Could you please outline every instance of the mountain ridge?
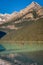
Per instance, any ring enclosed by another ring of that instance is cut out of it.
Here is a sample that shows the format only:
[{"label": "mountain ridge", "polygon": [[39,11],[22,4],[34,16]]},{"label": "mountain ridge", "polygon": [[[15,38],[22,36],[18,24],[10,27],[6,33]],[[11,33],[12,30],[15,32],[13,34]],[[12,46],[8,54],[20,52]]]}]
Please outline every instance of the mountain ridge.
[{"label": "mountain ridge", "polygon": [[[11,14],[6,14],[9,17],[7,20],[5,20],[6,22],[5,23],[6,23],[12,20],[12,19],[15,19],[16,20],[17,18],[19,18],[25,15],[27,13],[29,12],[30,13],[33,9],[36,10],[42,8],[38,3],[35,2],[33,2],[25,8],[19,11],[19,12],[15,12]],[[5,15],[5,14],[4,15]]]},{"label": "mountain ridge", "polygon": [[[33,2],[33,1],[32,4],[30,4],[30,6],[33,5],[31,9],[29,9],[30,7],[27,7],[21,11],[20,12],[15,12],[11,14],[11,16],[9,17],[9,19],[6,21],[7,22],[0,25],[0,29],[1,31],[5,31],[7,33],[6,36],[3,37],[3,38],[1,39],[2,42],[4,40],[5,41],[6,40],[6,41],[43,41],[43,8],[38,4]],[[35,7],[37,5],[37,7]],[[35,5],[34,5],[35,4]],[[35,8],[34,7],[35,7]],[[38,8],[37,8],[38,7]],[[38,10],[37,10],[38,9]]]}]

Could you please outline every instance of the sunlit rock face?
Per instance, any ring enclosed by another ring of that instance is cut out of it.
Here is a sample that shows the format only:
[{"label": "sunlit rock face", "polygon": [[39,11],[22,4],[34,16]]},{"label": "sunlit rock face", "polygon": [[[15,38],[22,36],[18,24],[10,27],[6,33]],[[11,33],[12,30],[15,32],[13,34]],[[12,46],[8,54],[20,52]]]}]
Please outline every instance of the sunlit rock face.
[{"label": "sunlit rock face", "polygon": [[5,14],[7,13],[3,14],[0,14],[0,24],[7,23],[5,22],[9,19],[10,15],[11,14]]},{"label": "sunlit rock face", "polygon": [[38,13],[39,16],[43,16],[43,8],[40,8],[37,13]]},{"label": "sunlit rock face", "polygon": [[[7,20],[6,22],[9,21],[11,21],[13,18],[14,20],[26,14],[26,13],[30,14],[28,12],[32,11],[34,8],[37,12],[37,10],[41,8],[41,7],[38,3],[34,2],[33,2],[25,8],[21,10],[18,12],[14,12],[11,14],[6,14],[2,15],[0,14],[2,16],[7,19],[4,20],[8,19]],[[31,16],[30,15],[30,17],[31,17]]]}]

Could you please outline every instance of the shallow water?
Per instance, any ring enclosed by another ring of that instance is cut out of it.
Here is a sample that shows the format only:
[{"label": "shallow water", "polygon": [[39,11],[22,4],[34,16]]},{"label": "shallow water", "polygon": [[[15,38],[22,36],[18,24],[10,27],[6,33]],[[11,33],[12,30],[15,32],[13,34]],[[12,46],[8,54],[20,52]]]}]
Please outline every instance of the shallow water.
[{"label": "shallow water", "polygon": [[[43,51],[36,51],[32,52],[28,52],[16,53],[10,54],[12,53],[8,54],[2,54],[0,55],[0,59],[1,63],[3,63],[4,61],[4,65],[8,65],[6,64],[11,65],[43,65]],[[2,65],[3,65],[3,64],[2,64]]]},{"label": "shallow water", "polygon": [[[9,54],[7,55],[0,55],[0,61],[1,65],[7,65],[7,64],[10,65],[36,65],[38,63],[34,61],[26,56],[25,56],[21,54]],[[7,62],[8,63],[6,63],[6,62]],[[3,63],[4,63],[5,64],[3,64]]]}]

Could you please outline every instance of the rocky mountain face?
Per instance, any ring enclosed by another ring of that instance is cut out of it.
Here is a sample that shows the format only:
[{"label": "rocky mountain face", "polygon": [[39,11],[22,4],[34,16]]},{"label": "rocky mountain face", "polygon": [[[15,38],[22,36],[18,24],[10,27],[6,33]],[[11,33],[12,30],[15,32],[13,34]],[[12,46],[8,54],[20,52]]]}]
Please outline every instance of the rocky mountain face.
[{"label": "rocky mountain face", "polygon": [[[3,15],[0,14],[0,24],[4,24],[5,22],[5,24],[9,23],[13,23],[11,22],[18,24],[16,23],[21,23],[23,21],[32,20],[36,20],[40,18],[41,16],[43,19],[43,9],[38,3],[34,2],[31,3],[31,4],[19,12],[14,12],[11,14],[3,14],[5,15],[1,14]],[[19,28],[15,27],[15,25],[14,25],[10,24],[12,25],[2,26],[2,28],[17,29]]]},{"label": "rocky mountain face", "polygon": [[11,14],[11,16],[8,21],[14,20],[15,21],[17,19],[25,17],[24,18],[26,17],[29,18],[33,18],[33,12],[35,11],[37,14],[38,16],[41,12],[38,14],[37,12],[42,8],[38,3],[34,2],[31,3],[31,4],[24,9],[19,12],[15,12]]},{"label": "rocky mountain face", "polygon": [[10,14],[0,14],[0,24],[2,24],[6,22],[7,20],[8,18],[9,20]]},{"label": "rocky mountain face", "polygon": [[[6,33],[8,32],[8,35],[6,35],[4,39],[8,41],[8,40],[15,40],[15,41],[18,41],[18,40],[21,41],[21,40],[24,40],[24,41],[26,40],[29,41],[29,40],[35,40],[36,41],[36,40],[41,40],[42,41],[43,40],[43,7],[39,5],[38,3],[35,2],[32,2],[29,6],[26,7],[27,7],[19,12],[14,12],[8,16],[8,18],[6,19],[6,22],[3,23],[2,24],[0,24],[0,29],[2,31],[3,30],[3,31],[8,31]],[[16,33],[15,32],[16,32]],[[14,34],[15,33],[15,34]]]},{"label": "rocky mountain face", "polygon": [[[32,19],[37,20],[35,19],[40,17],[38,16],[42,16],[43,18],[43,9],[38,3],[34,2],[31,3],[31,4],[24,9],[19,12],[15,12],[11,14],[3,14],[5,15],[1,14],[0,15],[0,24],[6,23],[5,24],[10,22],[11,24],[12,21],[16,23],[20,23],[25,20],[29,20]],[[16,25],[8,25],[6,27],[4,26],[1,27],[3,28],[16,29],[18,29],[14,26]]]}]

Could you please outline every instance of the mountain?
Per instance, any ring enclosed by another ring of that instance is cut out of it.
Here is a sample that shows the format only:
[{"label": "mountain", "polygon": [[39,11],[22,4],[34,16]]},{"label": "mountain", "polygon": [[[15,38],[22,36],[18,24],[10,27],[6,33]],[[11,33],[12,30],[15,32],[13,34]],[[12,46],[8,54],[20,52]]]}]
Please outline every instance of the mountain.
[{"label": "mountain", "polygon": [[19,12],[12,12],[14,13],[10,14],[10,16],[6,21],[6,22],[0,25],[0,30],[6,32],[7,33],[6,36],[5,36],[0,40],[4,40],[9,41],[7,40],[11,41],[9,40],[16,41],[42,41],[43,39],[43,7],[38,4],[39,3],[33,2],[31,4],[24,9]]},{"label": "mountain", "polygon": [[[5,22],[9,22],[13,20],[15,21],[15,20],[24,16],[27,14],[28,14],[33,10],[37,11],[41,8],[42,8],[38,3],[34,2],[31,3],[31,4],[24,9],[19,12],[13,12],[12,14],[8,15],[9,19]],[[30,18],[32,16],[30,13]],[[9,18],[9,16],[10,16],[10,17]]]},{"label": "mountain", "polygon": [[30,8],[37,10],[41,8],[41,7],[37,2],[33,2],[28,6],[27,7],[28,9],[32,9]]},{"label": "mountain", "polygon": [[0,24],[1,24],[5,23],[10,16],[10,14],[0,14]]},{"label": "mountain", "polygon": [[[15,21],[20,18],[25,16],[26,15],[30,13],[34,10],[37,11],[41,8],[42,8],[38,3],[34,2],[31,3],[31,4],[19,12],[15,12],[11,14],[11,16],[8,21],[9,22],[13,21],[11,20]],[[31,13],[29,16],[29,17],[33,17]]]},{"label": "mountain", "polygon": [[[40,16],[43,17],[43,8],[38,3],[35,2],[33,2],[28,6],[27,7],[19,12],[14,12],[13,13],[9,15],[7,14],[7,19],[3,22],[3,24],[2,24],[2,28],[9,28],[9,29],[18,29],[17,27],[15,27],[15,25],[16,23],[21,23],[23,21],[27,19],[30,20],[32,19],[32,20],[38,20],[34,18],[39,18]],[[14,25],[11,24],[14,23]],[[3,26],[3,25],[6,25],[6,26]],[[6,18],[6,15],[5,18]],[[21,20],[23,20],[21,21]],[[8,24],[8,25],[7,24]],[[9,25],[10,24],[10,25]]]}]

